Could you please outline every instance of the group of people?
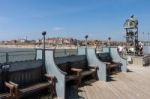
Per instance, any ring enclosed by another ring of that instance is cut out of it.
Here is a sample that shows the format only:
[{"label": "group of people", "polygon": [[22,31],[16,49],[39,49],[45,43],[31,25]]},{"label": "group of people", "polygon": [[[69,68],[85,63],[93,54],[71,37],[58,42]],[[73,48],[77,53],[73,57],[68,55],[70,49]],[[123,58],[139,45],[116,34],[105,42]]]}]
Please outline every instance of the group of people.
[{"label": "group of people", "polygon": [[144,44],[141,42],[140,41],[136,47],[136,54],[139,55],[143,55],[143,48]]},{"label": "group of people", "polygon": [[121,54],[119,55],[127,54],[131,54],[135,55],[133,54],[140,56],[144,55],[143,54],[143,48],[144,44],[141,42],[140,42],[134,47],[136,48],[132,47],[129,48],[125,46],[118,46],[118,52]]}]

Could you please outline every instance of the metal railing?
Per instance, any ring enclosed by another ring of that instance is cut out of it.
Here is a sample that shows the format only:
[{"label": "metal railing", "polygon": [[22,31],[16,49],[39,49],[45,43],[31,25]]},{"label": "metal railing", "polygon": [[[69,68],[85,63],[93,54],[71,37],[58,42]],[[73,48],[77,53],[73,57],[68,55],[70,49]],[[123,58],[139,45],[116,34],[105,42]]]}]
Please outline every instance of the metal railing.
[{"label": "metal railing", "polygon": [[78,49],[55,49],[54,52],[54,57],[63,57],[68,56],[77,55],[78,53]]},{"label": "metal railing", "polygon": [[0,63],[6,63],[11,62],[22,61],[31,60],[35,60],[36,56],[36,50],[32,50],[34,51],[18,51],[4,52],[0,52]]}]

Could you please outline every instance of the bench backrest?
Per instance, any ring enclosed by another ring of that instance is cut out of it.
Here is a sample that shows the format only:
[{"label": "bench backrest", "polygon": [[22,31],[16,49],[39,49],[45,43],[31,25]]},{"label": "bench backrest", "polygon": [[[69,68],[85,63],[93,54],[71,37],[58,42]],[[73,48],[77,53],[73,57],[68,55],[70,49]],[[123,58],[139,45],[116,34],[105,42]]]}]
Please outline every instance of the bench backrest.
[{"label": "bench backrest", "polygon": [[111,53],[99,53],[98,56],[99,59],[104,62],[112,62],[112,58],[110,54]]},{"label": "bench backrest", "polygon": [[8,73],[9,77],[8,75],[10,81],[12,81],[20,85],[18,86],[21,88],[31,85],[32,85],[36,83],[38,83],[44,81],[44,74],[42,65],[42,61],[25,61],[21,62],[17,62],[13,63],[10,64],[9,75]]},{"label": "bench backrest", "polygon": [[71,62],[71,67],[85,70],[89,68],[88,67],[87,68],[88,64],[86,57],[85,59],[79,60],[75,62]]},{"label": "bench backrest", "polygon": [[7,74],[8,72],[8,68],[2,66],[5,66],[3,65],[7,66],[4,64],[1,64],[0,67],[0,93],[2,93],[8,91],[4,83],[4,82],[8,80]]},{"label": "bench backrest", "polygon": [[3,86],[2,79],[2,70],[0,68],[0,94],[3,90]]},{"label": "bench backrest", "polygon": [[76,56],[70,56],[66,57],[56,58],[55,59],[57,65],[60,69],[68,74],[71,74],[70,68],[74,67],[75,68],[79,68],[84,70],[87,69],[87,63],[88,65],[87,60],[85,55],[78,55]]}]

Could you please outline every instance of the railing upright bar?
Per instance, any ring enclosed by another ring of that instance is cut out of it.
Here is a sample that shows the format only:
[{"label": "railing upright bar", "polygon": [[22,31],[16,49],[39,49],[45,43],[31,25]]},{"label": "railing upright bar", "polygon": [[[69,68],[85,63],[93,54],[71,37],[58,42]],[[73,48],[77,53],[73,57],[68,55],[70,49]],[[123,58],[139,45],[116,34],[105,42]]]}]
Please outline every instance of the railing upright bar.
[{"label": "railing upright bar", "polygon": [[67,49],[63,50],[66,52],[64,52],[67,57]]},{"label": "railing upright bar", "polygon": [[6,51],[6,63],[10,62],[9,61],[8,51],[7,53]]}]

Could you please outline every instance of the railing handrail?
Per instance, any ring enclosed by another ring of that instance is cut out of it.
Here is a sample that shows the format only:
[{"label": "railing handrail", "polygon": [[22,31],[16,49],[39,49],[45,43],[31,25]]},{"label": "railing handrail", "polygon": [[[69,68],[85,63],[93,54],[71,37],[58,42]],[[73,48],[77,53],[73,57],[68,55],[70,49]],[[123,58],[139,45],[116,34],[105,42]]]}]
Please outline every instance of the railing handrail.
[{"label": "railing handrail", "polygon": [[32,50],[22,51],[0,51],[0,53],[7,53],[20,52],[36,52],[36,49]]}]

